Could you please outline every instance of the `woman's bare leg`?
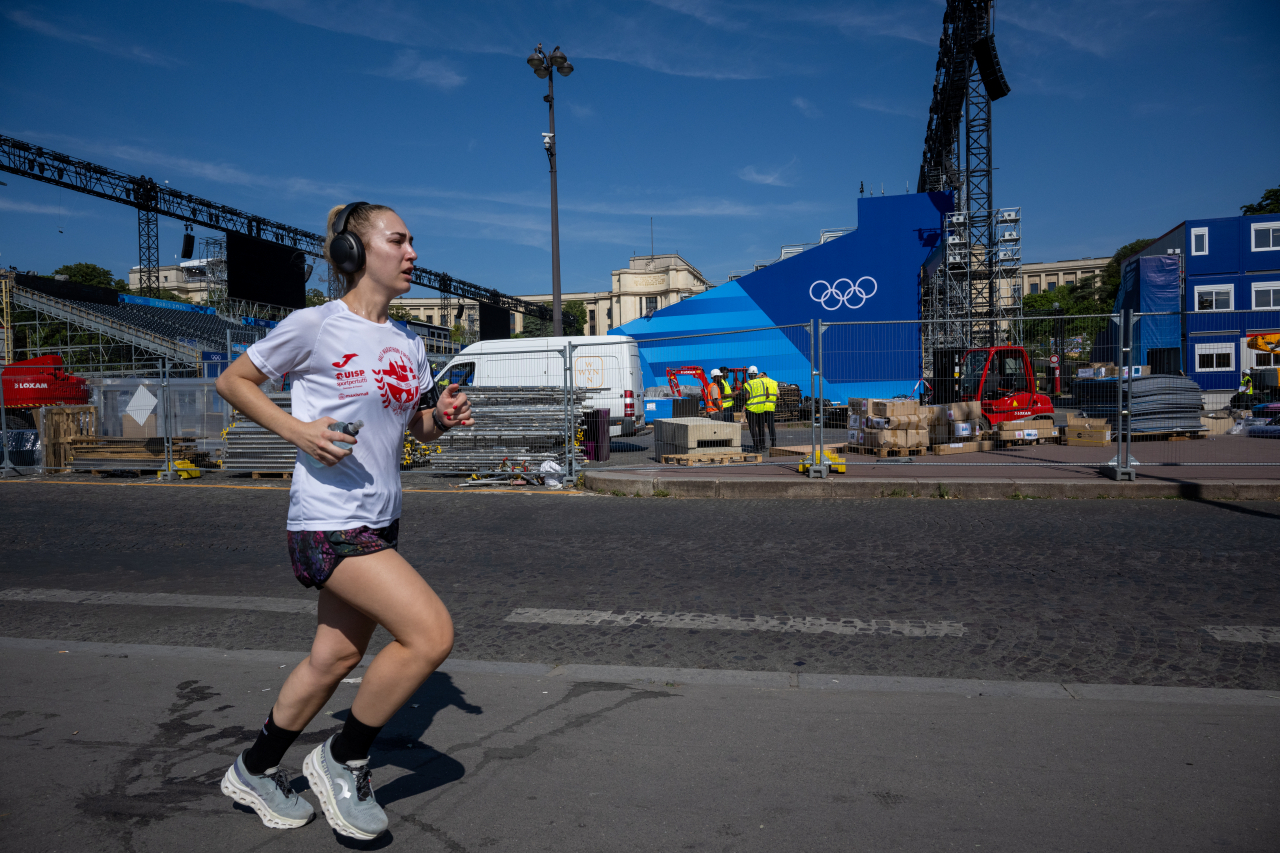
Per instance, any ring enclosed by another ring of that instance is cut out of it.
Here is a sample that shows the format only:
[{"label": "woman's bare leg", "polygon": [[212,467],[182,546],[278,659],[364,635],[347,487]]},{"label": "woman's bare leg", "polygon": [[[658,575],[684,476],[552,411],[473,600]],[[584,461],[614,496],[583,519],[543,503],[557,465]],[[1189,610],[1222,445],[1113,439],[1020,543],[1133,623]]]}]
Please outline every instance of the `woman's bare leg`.
[{"label": "woman's bare leg", "polygon": [[452,651],[454,635],[452,620],[443,603],[417,571],[394,550],[384,550],[373,554],[343,559],[327,582],[325,589],[390,632],[395,639],[378,654],[367,670],[351,708],[352,715],[367,726],[382,727]]},{"label": "woman's bare leg", "polygon": [[377,623],[327,589],[320,590],[318,605],[318,623],[316,636],[309,656],[294,669],[281,689],[273,710],[273,719],[279,727],[292,731],[302,731],[334,693],[338,685],[360,662]]}]

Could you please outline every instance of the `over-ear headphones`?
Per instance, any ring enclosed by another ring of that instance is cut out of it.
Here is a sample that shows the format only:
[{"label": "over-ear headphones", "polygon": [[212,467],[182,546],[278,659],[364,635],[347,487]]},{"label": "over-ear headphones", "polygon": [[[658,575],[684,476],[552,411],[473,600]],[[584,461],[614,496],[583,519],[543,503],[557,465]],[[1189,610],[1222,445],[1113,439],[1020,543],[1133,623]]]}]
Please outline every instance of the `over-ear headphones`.
[{"label": "over-ear headphones", "polygon": [[334,235],[329,248],[330,257],[335,267],[340,271],[347,274],[354,274],[364,266],[366,261],[365,249],[359,236],[347,230],[347,219],[353,211],[363,206],[368,206],[367,202],[360,201],[349,204],[342,209],[334,220],[333,227]]}]

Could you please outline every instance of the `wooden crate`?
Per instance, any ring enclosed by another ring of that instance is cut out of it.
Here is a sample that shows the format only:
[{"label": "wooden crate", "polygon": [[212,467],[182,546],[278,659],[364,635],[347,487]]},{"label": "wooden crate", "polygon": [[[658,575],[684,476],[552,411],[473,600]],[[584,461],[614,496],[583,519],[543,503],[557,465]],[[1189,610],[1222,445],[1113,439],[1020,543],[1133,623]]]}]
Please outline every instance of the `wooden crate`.
[{"label": "wooden crate", "polygon": [[250,473],[252,479],[275,479],[292,480],[292,472],[263,472],[255,471]]},{"label": "wooden crate", "polygon": [[1208,437],[1210,431],[1179,430],[1169,431],[1138,433],[1132,433],[1131,442],[1168,441],[1181,441],[1203,439]]},{"label": "wooden crate", "polygon": [[71,454],[71,446],[74,441],[95,437],[98,430],[98,418],[96,406],[79,406],[43,407],[37,410],[37,422],[43,457],[43,465],[50,469],[61,471],[65,470]]}]

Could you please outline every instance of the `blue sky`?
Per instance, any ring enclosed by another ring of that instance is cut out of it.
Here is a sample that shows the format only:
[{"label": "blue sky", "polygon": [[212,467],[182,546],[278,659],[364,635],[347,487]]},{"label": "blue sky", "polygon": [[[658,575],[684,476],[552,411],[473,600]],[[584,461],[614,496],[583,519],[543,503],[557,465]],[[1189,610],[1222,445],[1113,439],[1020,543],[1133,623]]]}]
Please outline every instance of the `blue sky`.
[{"label": "blue sky", "polygon": [[[358,198],[393,205],[415,230],[421,265],[514,294],[550,291],[548,178],[540,134],[546,129],[545,86],[523,61],[536,44],[561,45],[577,69],[556,84],[563,289],[608,289],[609,272],[649,249],[651,216],[657,251],[678,251],[714,281],[777,254],[781,244],[814,241],[822,228],[853,227],[860,181],[891,194],[915,189],[944,6],[940,1],[737,3],[703,0],[424,3],[399,0],[249,0],[109,3],[9,1],[0,13],[0,132],[319,232],[329,206]],[[1024,208],[1024,258],[1035,261],[1106,255],[1135,237],[1156,236],[1185,218],[1227,216],[1280,182],[1280,61],[1275,50],[1280,3],[1198,0],[1005,0],[997,5],[995,37],[1013,93],[994,105],[995,203]],[[0,263],[47,273],[64,262],[91,261],[123,274],[137,262],[136,215],[130,208],[0,174]],[[162,259],[170,262],[180,247],[181,225],[161,220]]]}]

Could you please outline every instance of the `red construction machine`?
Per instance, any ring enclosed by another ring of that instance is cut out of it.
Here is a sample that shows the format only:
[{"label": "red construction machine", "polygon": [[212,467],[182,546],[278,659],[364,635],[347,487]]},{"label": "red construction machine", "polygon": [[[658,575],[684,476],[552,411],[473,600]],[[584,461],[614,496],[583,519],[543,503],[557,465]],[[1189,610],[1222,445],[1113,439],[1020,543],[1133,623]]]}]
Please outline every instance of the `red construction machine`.
[{"label": "red construction machine", "polygon": [[66,373],[61,356],[54,354],[16,362],[5,367],[0,372],[0,380],[3,384],[4,404],[4,415],[10,429],[35,429],[34,409],[46,406],[83,405],[89,402],[90,390],[85,379]]},{"label": "red construction machine", "polygon": [[677,397],[683,396],[678,379],[679,376],[688,376],[697,379],[701,387],[701,393],[705,411],[709,414],[718,412],[722,410],[720,402],[719,389],[714,388],[707,378],[702,368],[698,366],[685,366],[674,368],[667,368],[666,372],[669,386],[673,395]]},{"label": "red construction machine", "polygon": [[992,425],[997,423],[1053,413],[1054,409],[1050,397],[1037,393],[1030,359],[1024,348],[1017,346],[997,346],[967,350],[962,359],[960,375],[960,397],[962,401],[980,400],[984,417]]}]

